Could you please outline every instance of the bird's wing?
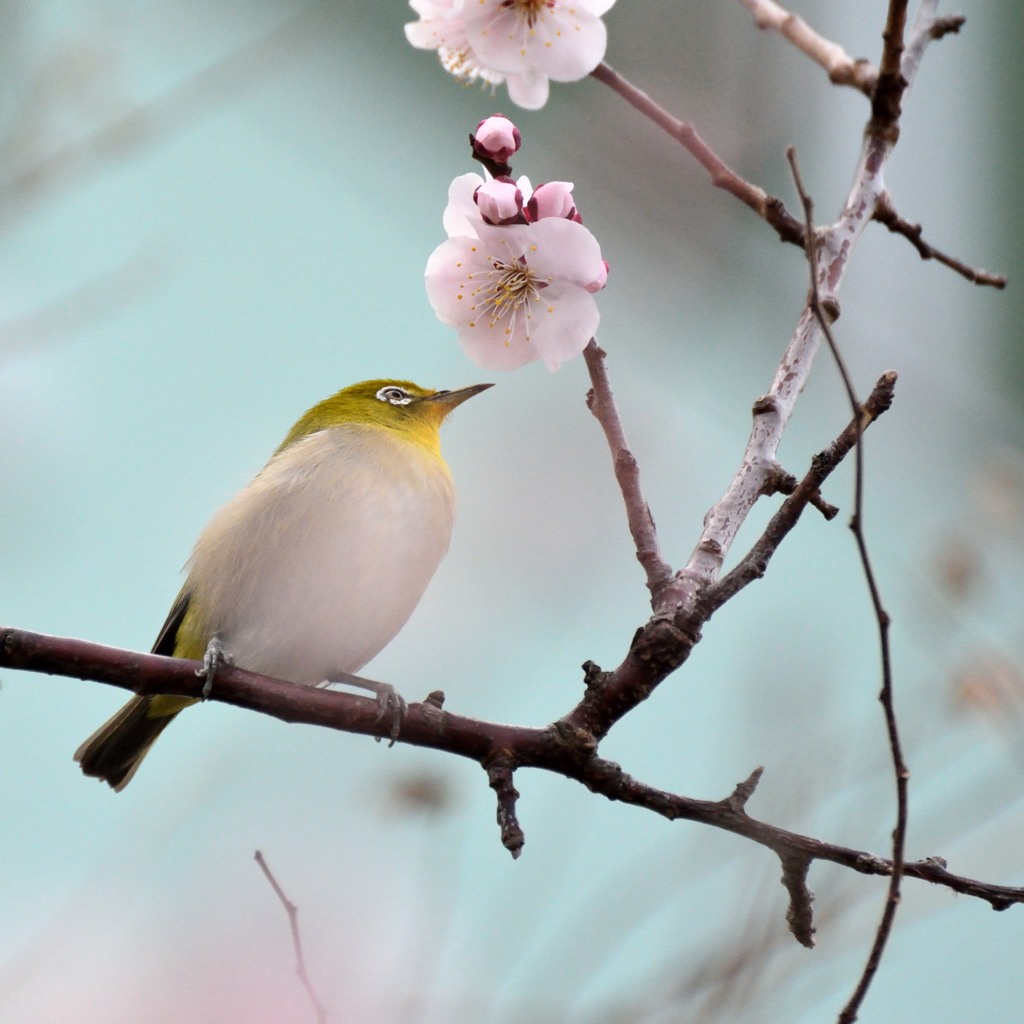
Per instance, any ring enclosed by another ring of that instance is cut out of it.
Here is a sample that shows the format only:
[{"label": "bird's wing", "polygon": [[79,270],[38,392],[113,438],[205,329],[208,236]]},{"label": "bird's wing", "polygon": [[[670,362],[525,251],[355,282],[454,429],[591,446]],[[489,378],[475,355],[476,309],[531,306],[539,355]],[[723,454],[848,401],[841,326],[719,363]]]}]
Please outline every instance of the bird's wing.
[{"label": "bird's wing", "polygon": [[152,653],[167,656],[174,656],[177,633],[189,607],[191,595],[187,588],[183,588],[173,604],[162,628],[151,650]]}]

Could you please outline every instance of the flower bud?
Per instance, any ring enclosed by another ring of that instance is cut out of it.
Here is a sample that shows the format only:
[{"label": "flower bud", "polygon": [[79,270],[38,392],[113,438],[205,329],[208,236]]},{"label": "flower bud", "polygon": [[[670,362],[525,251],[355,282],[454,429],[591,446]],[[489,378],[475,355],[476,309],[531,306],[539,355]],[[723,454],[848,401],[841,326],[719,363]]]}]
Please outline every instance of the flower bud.
[{"label": "flower bud", "polygon": [[548,217],[566,218],[582,224],[582,219],[576,209],[572,195],[573,183],[556,181],[538,185],[533,192],[526,209],[528,219],[532,222]]},{"label": "flower bud", "polygon": [[517,127],[504,115],[496,114],[481,121],[470,138],[473,151],[480,159],[498,164],[507,164],[509,160],[518,150],[521,144],[521,136]]},{"label": "flower bud", "polygon": [[485,223],[493,225],[525,224],[525,217],[523,213],[523,194],[515,182],[508,178],[501,177],[488,180],[474,191],[474,200]]}]

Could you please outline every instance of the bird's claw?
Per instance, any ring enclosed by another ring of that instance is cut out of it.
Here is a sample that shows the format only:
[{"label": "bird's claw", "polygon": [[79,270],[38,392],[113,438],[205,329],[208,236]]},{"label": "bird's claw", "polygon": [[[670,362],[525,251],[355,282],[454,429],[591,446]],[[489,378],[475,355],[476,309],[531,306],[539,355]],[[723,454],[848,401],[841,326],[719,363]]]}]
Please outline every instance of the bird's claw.
[{"label": "bird's claw", "polygon": [[202,700],[207,700],[212,692],[215,677],[220,665],[232,664],[232,658],[225,650],[223,643],[218,635],[214,635],[210,640],[203,657],[203,668],[196,670],[196,675],[205,679],[201,694]]},{"label": "bird's claw", "polygon": [[[408,708],[405,699],[389,684],[379,684],[376,691],[379,710],[376,721],[380,722],[384,720],[390,715],[391,721],[389,748],[394,746],[399,735]],[[379,742],[382,737],[378,736],[374,738]]]}]

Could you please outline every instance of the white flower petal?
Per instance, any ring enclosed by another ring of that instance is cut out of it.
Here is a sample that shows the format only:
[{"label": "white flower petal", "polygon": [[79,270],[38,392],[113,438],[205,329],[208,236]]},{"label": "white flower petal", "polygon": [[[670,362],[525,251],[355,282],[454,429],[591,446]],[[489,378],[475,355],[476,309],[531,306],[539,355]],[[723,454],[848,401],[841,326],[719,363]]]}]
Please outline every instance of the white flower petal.
[{"label": "white flower petal", "polygon": [[484,184],[485,179],[474,173],[467,173],[454,179],[449,188],[449,201],[443,215],[443,225],[449,237],[463,236],[476,237],[483,221],[473,197],[477,188]]},{"label": "white flower petal", "polygon": [[532,267],[541,276],[563,278],[584,289],[602,274],[603,264],[600,247],[595,237],[584,225],[571,220],[556,218],[545,218],[529,226],[529,244],[533,251],[526,253]]},{"label": "white flower petal", "polygon": [[607,42],[607,34],[603,22],[583,5],[556,0],[551,7],[543,6],[531,14],[515,4],[507,5],[500,0],[478,0],[464,16],[467,41],[482,63],[507,75],[538,72],[558,81],[574,81],[585,77],[603,58]]},{"label": "white flower petal", "polygon": [[543,108],[548,99],[550,88],[547,76],[538,72],[532,71],[506,75],[506,84],[510,99],[523,109],[534,110]]},{"label": "white flower petal", "polygon": [[529,342],[550,371],[554,372],[564,363],[581,353],[591,338],[596,334],[600,319],[600,312],[592,295],[568,282],[555,282],[541,293],[541,302],[532,307],[529,323]]}]

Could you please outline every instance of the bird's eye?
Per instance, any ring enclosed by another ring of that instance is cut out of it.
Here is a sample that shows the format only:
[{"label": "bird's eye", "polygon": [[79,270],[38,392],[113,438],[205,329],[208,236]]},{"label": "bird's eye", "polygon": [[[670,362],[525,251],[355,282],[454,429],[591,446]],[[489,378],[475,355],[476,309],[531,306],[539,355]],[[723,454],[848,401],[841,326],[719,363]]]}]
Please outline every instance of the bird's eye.
[{"label": "bird's eye", "polygon": [[376,398],[381,401],[392,405],[401,406],[407,405],[412,401],[412,397],[407,391],[400,387],[396,386],[384,386],[376,394]]}]

